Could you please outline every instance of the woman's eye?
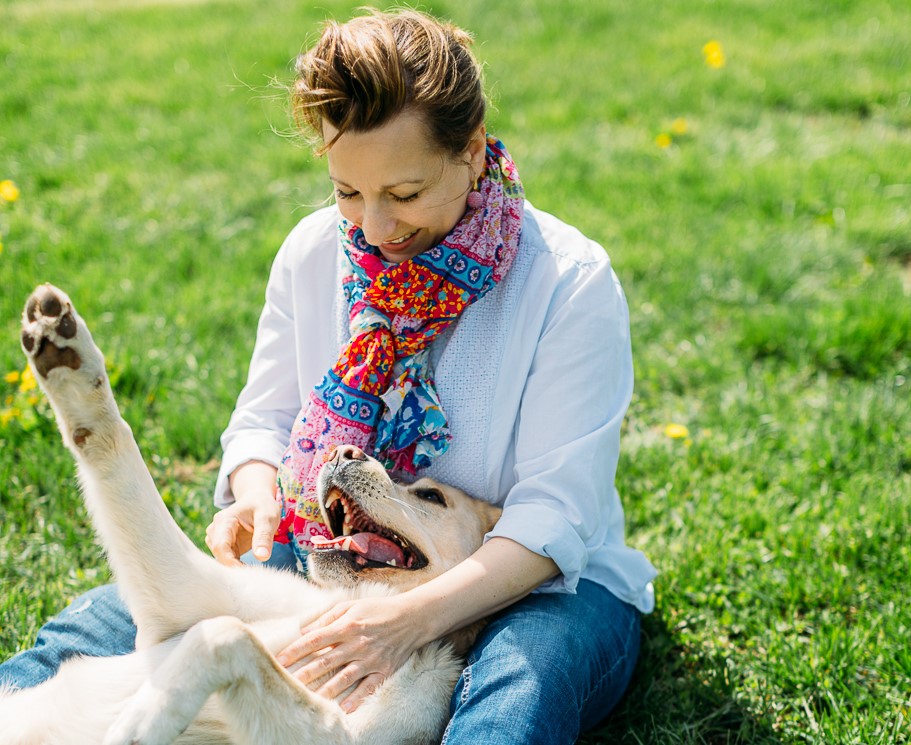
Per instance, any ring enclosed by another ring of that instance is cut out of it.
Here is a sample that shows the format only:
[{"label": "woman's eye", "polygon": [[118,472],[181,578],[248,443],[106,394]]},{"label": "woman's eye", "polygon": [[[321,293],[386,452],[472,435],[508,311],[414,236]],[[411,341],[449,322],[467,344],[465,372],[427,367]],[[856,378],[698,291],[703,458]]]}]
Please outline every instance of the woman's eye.
[{"label": "woman's eye", "polygon": [[351,192],[345,192],[337,188],[335,191],[337,198],[344,199],[351,199],[357,195],[357,191]]},{"label": "woman's eye", "polygon": [[407,203],[416,200],[420,194],[420,191],[413,194],[405,197],[400,197],[396,195],[392,195],[393,199],[397,202],[402,203]]},{"label": "woman's eye", "polygon": [[444,496],[440,490],[432,488],[423,488],[415,490],[415,495],[422,500],[435,503],[445,507],[446,503]]}]

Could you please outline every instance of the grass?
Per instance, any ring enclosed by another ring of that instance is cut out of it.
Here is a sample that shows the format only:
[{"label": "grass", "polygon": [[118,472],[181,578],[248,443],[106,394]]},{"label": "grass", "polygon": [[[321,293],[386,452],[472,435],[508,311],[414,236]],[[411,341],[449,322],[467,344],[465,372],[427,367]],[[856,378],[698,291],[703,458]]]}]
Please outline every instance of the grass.
[{"label": "grass", "polygon": [[[475,31],[495,103],[490,125],[514,151],[531,199],[605,244],[630,299],[638,383],[628,420],[619,477],[633,542],[659,566],[658,609],[644,620],[643,652],[632,688],[612,717],[583,743],[908,743],[911,672],[907,579],[911,571],[911,188],[906,154],[911,150],[911,7],[890,1],[659,3],[444,0],[424,6]],[[0,47],[0,180],[13,179],[22,196],[0,207],[0,373],[22,370],[16,319],[32,286],[52,281],[72,294],[105,350],[120,403],[178,520],[198,542],[211,515],[210,492],[219,436],[244,378],[270,260],[290,226],[329,194],[323,165],[292,137],[280,85],[321,17],[348,17],[356,3],[323,2],[318,9],[288,0],[165,2],[6,0]],[[46,405],[12,376],[0,388],[0,658],[29,645],[42,622],[77,594],[108,578]],[[727,62],[718,70],[704,64],[702,46],[719,40]],[[670,438],[664,428],[683,424],[689,436]]]}]

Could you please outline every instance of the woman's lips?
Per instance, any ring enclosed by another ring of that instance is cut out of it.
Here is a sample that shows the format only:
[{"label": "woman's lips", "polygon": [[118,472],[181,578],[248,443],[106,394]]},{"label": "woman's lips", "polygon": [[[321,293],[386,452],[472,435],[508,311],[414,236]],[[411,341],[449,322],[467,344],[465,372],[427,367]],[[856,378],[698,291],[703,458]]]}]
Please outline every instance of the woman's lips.
[{"label": "woman's lips", "polygon": [[407,238],[403,241],[394,243],[383,243],[378,247],[387,252],[394,253],[402,252],[408,249],[412,246],[416,239],[419,231],[417,229]]}]

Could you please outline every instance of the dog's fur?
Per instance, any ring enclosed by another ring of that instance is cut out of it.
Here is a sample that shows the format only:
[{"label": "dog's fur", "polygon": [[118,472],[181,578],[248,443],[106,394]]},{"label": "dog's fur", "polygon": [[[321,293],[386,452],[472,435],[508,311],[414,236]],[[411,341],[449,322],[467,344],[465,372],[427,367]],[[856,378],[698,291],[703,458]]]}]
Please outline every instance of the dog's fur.
[{"label": "dog's fur", "polygon": [[66,294],[46,284],[32,294],[23,315],[22,347],[55,412],[63,439],[76,458],[84,497],[124,598],[139,629],[136,653],[114,658],[82,658],[66,663],[56,677],[33,689],[0,692],[0,745],[210,743],[372,745],[438,742],[448,716],[448,700],[462,668],[454,644],[463,649],[473,639],[470,629],[457,638],[425,645],[352,714],[299,684],[272,656],[298,637],[301,627],[342,600],[401,592],[438,575],[473,553],[499,515],[499,510],[425,478],[409,486],[393,482],[378,463],[352,448],[341,448],[320,473],[320,504],[336,534],[342,532],[340,507],[344,507],[357,528],[380,530],[404,546],[410,567],[388,567],[339,548],[311,553],[308,560],[309,582],[298,574],[255,567],[227,568],[197,549],[173,521],[158,494],[127,424],[120,416],[105,373],[104,359]]}]

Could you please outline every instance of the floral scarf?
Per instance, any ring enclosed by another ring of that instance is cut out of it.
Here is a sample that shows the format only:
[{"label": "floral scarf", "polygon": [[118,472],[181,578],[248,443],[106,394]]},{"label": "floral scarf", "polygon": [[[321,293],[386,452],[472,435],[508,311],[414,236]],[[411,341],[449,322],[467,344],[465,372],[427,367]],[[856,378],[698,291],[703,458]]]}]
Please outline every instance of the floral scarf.
[{"label": "floral scarf", "polygon": [[450,438],[446,417],[435,388],[430,361],[430,345],[470,305],[490,291],[507,273],[518,250],[524,193],[514,164],[501,141],[488,135],[484,173],[477,187],[481,197],[440,244],[398,265],[385,262],[377,248],[367,243],[360,228],[342,219],[339,228],[339,243],[347,258],[347,272],[342,282],[349,313],[350,339],[336,363],[310,395],[297,418],[279,469],[277,498],[283,501],[283,516],[274,540],[292,544],[300,557],[310,549],[314,536],[330,537],[314,495],[318,472],[339,444],[353,444],[380,459],[388,469],[415,473],[447,450]]}]

